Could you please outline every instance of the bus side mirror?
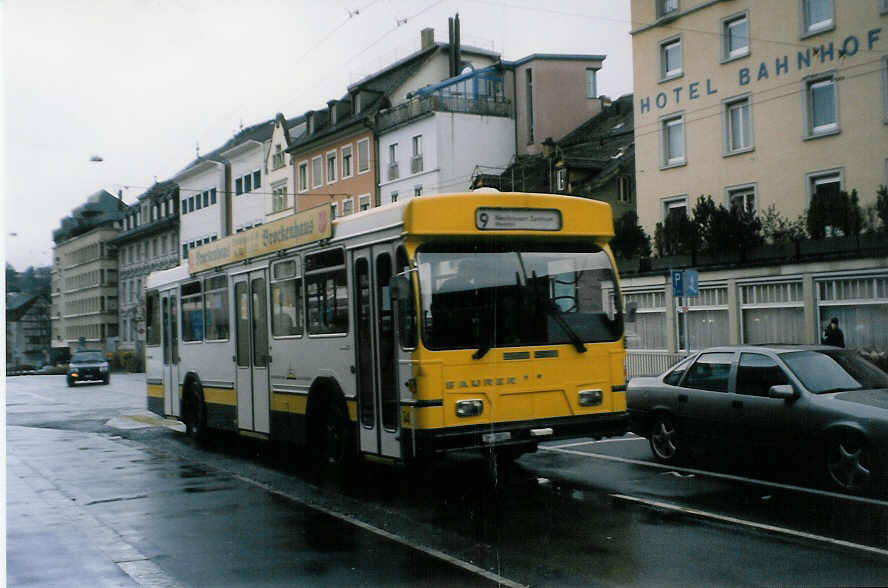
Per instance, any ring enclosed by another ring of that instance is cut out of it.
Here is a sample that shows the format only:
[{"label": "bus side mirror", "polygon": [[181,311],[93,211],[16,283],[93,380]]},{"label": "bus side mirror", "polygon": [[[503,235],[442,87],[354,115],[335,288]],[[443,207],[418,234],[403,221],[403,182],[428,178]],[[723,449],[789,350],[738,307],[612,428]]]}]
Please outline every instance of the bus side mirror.
[{"label": "bus side mirror", "polygon": [[626,313],[625,322],[632,323],[636,321],[636,317],[638,305],[636,301],[631,301],[626,304]]}]

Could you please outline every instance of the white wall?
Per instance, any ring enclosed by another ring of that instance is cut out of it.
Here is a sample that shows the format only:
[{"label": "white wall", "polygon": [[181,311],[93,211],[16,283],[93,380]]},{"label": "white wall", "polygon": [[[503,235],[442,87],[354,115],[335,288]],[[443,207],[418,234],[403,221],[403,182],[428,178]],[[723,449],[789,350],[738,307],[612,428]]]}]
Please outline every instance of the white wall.
[{"label": "white wall", "polygon": [[[264,162],[267,144],[250,141],[249,145],[238,149],[236,153],[228,156],[230,161],[231,171],[232,233],[246,225],[253,225],[264,222],[265,214],[265,193],[270,193],[270,187],[267,183]],[[236,195],[236,180],[247,174],[253,174],[257,169],[260,173],[261,183],[259,188],[253,187],[251,191]]]},{"label": "white wall", "polygon": [[515,120],[510,118],[448,113],[436,113],[434,118],[437,131],[437,160],[440,173],[435,186],[430,186],[428,193],[446,193],[468,191],[475,165],[505,168],[512,159],[515,152]]},{"label": "white wall", "polygon": [[[177,180],[180,187],[180,245],[178,253],[180,259],[182,254],[181,246],[195,240],[215,235],[221,239],[225,234],[225,197],[224,166],[220,164],[212,164],[198,172],[186,176]],[[208,207],[186,213],[182,208],[187,205],[188,198],[215,187],[217,194],[216,204],[212,204]]]}]

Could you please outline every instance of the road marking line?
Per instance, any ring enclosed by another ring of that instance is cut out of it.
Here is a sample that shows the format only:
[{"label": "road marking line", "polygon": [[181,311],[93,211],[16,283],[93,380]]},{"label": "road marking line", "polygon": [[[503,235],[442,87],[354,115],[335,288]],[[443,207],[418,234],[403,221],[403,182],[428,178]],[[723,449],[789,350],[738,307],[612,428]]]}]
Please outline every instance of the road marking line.
[{"label": "road marking line", "polygon": [[457,558],[434,548],[410,543],[407,539],[348,515],[336,511],[329,508],[312,503],[266,484],[229,471],[225,472],[237,479],[287,499],[294,501],[370,532],[430,556],[441,560],[473,573],[477,574],[502,586],[513,588],[526,588],[527,585],[516,582],[473,564]]},{"label": "road marking line", "polygon": [[716,520],[776,533],[830,544],[834,545],[868,552],[888,557],[888,550],[842,540],[777,526],[745,520],[669,503],[619,494],[610,494],[611,497],[621,500],[673,511],[676,511],[698,517]]},{"label": "road marking line", "polygon": [[646,440],[645,438],[633,435],[629,437],[610,438],[606,439],[584,441],[558,445],[548,445],[542,448],[553,448],[557,449],[575,447],[587,445],[607,443]]},{"label": "road marking line", "polygon": [[603,460],[632,464],[652,468],[694,474],[706,477],[749,483],[762,486],[812,494],[854,502],[869,504],[888,508],[888,501],[881,500],[798,486],[728,474],[690,468],[681,467],[633,459],[594,453],[590,453],[541,445],[538,449],[548,451],[557,452]]}]

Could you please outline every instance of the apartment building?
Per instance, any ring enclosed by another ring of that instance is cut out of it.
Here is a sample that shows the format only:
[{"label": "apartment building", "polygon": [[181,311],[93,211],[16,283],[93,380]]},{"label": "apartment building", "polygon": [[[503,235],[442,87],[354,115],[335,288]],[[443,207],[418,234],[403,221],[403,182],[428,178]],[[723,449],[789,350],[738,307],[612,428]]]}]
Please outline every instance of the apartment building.
[{"label": "apartment building", "polygon": [[123,227],[120,234],[110,241],[117,248],[119,269],[119,291],[118,295],[119,333],[118,349],[141,351],[145,341],[144,304],[143,288],[147,275],[151,272],[176,266],[179,262],[179,188],[173,181],[165,181],[154,185],[138,197],[136,203],[132,204],[124,214],[122,221]]},{"label": "apartment building", "polygon": [[294,210],[296,193],[292,169],[291,156],[286,151],[294,141],[305,133],[305,125],[303,116],[289,120],[279,113],[275,117],[271,138],[268,144],[264,165],[267,179],[267,190],[265,190],[265,222],[270,222],[291,214]]},{"label": "apartment building", "polygon": [[84,346],[113,352],[118,336],[118,271],[117,248],[111,243],[120,231],[121,221],[128,207],[119,199],[103,190],[90,196],[85,203],[61,221],[61,227],[52,233],[54,242],[51,303],[52,347],[74,349]]},{"label": "apartment building", "polygon": [[[416,89],[432,85],[456,76],[462,71],[487,67],[499,61],[499,54],[487,50],[460,45],[453,28],[458,31],[458,22],[452,23],[451,42],[445,43],[435,42],[433,29],[422,30],[420,50],[353,84],[342,98],[329,101],[325,110],[305,113],[306,133],[287,149],[294,167],[297,210],[303,210],[329,202],[336,216],[348,215],[384,203],[380,184],[395,180],[395,168],[399,179],[401,172],[401,147],[387,144],[381,154],[377,131],[378,119],[384,111],[397,107],[412,98]],[[390,201],[392,191],[388,189],[385,201]]]},{"label": "apartment building", "polygon": [[[711,195],[716,203],[764,214],[771,207],[786,219],[795,219],[807,209],[815,193],[827,198],[856,189],[863,208],[874,204],[878,187],[888,183],[888,8],[884,0],[755,2],[751,0],[632,0],[637,206],[641,224],[653,236],[656,224],[673,215],[689,215],[699,195]],[[697,349],[718,343],[817,343],[830,317],[838,317],[848,347],[888,350],[888,266],[883,239],[834,236],[828,240],[769,247],[771,261],[751,260],[739,263],[700,262],[698,297],[674,298],[667,266],[627,277],[623,283],[626,300],[638,304],[639,318],[627,340],[631,350]],[[672,269],[680,269],[695,261],[671,259]]]}]

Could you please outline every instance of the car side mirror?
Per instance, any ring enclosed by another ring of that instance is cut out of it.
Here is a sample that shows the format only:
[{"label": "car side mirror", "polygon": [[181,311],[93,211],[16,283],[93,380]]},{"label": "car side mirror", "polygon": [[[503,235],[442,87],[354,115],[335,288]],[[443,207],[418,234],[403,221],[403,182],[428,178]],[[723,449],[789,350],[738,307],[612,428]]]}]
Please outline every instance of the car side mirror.
[{"label": "car side mirror", "polygon": [[782,399],[788,401],[794,400],[797,396],[796,392],[792,385],[788,384],[783,384],[781,385],[775,385],[771,386],[768,392],[768,397],[773,398]]}]

